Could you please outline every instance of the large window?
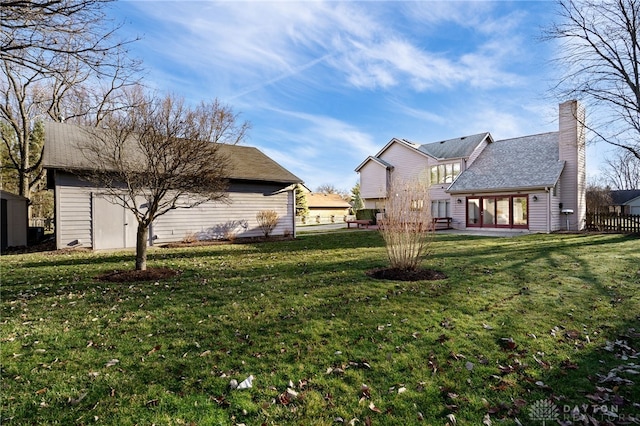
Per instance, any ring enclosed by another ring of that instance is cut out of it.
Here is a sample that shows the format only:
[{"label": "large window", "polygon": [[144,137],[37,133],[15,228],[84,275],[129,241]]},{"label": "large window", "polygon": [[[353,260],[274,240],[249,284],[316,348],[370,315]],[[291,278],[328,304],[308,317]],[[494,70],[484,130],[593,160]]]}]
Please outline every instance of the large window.
[{"label": "large window", "polygon": [[448,164],[443,164],[432,166],[430,170],[431,184],[446,183],[452,183],[460,173],[460,163],[450,163]]},{"label": "large window", "polygon": [[431,202],[431,213],[433,218],[451,217],[450,208],[450,200],[435,200]]},{"label": "large window", "polygon": [[527,203],[528,197],[525,195],[512,195],[510,196],[497,196],[475,197],[467,198],[467,226],[472,227],[489,227],[528,228],[528,207]]}]

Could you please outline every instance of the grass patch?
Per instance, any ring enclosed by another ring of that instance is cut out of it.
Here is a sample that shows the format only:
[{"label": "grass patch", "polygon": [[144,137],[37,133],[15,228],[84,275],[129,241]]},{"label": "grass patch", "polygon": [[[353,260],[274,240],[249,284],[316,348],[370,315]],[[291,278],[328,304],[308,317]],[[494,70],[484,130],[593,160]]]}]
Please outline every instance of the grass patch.
[{"label": "grass patch", "polygon": [[[640,386],[625,383],[640,380],[624,366],[635,363],[640,343],[640,257],[638,239],[613,235],[534,235],[508,239],[438,235],[422,267],[440,271],[448,278],[436,281],[399,282],[371,279],[365,272],[387,266],[382,240],[376,232],[354,232],[337,234],[304,235],[293,241],[150,250],[149,267],[179,269],[180,275],[155,281],[114,283],[97,281],[95,277],[135,266],[131,252],[95,253],[27,254],[1,257],[2,300],[1,371],[2,424],[151,424],[246,425],[279,424],[330,425],[340,420],[383,425],[414,424],[445,424],[450,414],[461,424],[481,424],[485,416],[510,423],[532,424],[528,413],[537,400],[550,399],[559,407],[562,419],[564,406],[575,407],[597,418],[592,406],[614,407],[620,417],[639,416]],[[253,374],[253,388],[231,391],[230,379],[239,382]]]}]

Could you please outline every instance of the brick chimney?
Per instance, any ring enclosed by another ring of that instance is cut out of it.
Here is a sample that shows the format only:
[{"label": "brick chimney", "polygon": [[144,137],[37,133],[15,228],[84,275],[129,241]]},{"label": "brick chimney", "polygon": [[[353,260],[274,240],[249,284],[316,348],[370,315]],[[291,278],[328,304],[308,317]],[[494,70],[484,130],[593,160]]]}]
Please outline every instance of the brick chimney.
[{"label": "brick chimney", "polygon": [[560,179],[560,197],[562,204],[562,209],[573,209],[573,214],[561,218],[561,226],[566,229],[567,219],[569,219],[569,230],[581,230],[585,227],[586,213],[586,171],[585,148],[585,109],[576,99],[559,104],[559,160],[565,161],[565,166]]}]

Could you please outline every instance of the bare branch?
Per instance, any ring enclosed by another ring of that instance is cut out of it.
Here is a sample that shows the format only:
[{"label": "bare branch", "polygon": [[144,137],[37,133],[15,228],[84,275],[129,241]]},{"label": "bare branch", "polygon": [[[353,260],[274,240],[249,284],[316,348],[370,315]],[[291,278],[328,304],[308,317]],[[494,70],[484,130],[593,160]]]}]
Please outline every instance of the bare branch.
[{"label": "bare branch", "polygon": [[573,98],[582,100],[591,112],[589,129],[593,131],[595,140],[601,140],[627,150],[640,160],[640,65],[638,60],[640,56],[640,40],[638,34],[640,27],[640,0],[559,0],[559,14],[557,23],[548,28],[544,38],[559,42],[556,62],[563,75],[553,91],[562,99]]}]

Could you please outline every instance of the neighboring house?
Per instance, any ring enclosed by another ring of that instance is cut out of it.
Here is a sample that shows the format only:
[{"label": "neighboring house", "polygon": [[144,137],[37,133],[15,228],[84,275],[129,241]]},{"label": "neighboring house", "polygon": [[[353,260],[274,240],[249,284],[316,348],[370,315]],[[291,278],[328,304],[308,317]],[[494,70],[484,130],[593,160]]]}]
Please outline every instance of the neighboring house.
[{"label": "neighboring house", "polygon": [[24,197],[1,190],[0,191],[0,250],[3,251],[10,247],[22,247],[27,245],[28,239],[28,206],[29,200]]},{"label": "neighboring house", "polygon": [[432,217],[451,218],[451,226],[457,229],[494,229],[521,230],[525,232],[550,232],[563,229],[577,230],[584,228],[586,211],[585,135],[583,126],[584,110],[576,101],[569,101],[559,105],[559,131],[496,141],[488,132],[426,144],[418,144],[402,139],[392,139],[374,156],[370,156],[355,169],[360,175],[360,192],[366,208],[384,209],[387,190],[393,178],[409,179],[414,178],[429,181]]},{"label": "neighboring house", "polygon": [[[227,202],[207,202],[196,207],[171,210],[154,221],[149,231],[150,245],[192,239],[220,239],[230,237],[255,237],[263,235],[256,222],[256,213],[262,210],[275,210],[281,219],[271,235],[295,235],[295,205],[294,186],[302,181],[256,148],[246,146],[224,145],[222,152],[230,157],[228,198]],[[96,249],[135,247],[137,222],[130,211],[111,202],[105,191],[94,183],[81,180],[74,171],[92,169],[90,165],[77,148],[88,135],[81,127],[57,123],[45,123],[45,147],[43,165],[46,170],[49,188],[54,190],[56,242],[58,248],[81,246]]]},{"label": "neighboring house", "polygon": [[348,214],[351,207],[352,206],[338,194],[316,193],[311,192],[306,194],[306,200],[309,211],[308,216],[308,222],[314,223],[337,222],[343,222]]},{"label": "neighboring house", "polygon": [[612,202],[610,207],[610,211],[621,214],[640,215],[640,190],[613,190],[611,193],[611,198]]}]

